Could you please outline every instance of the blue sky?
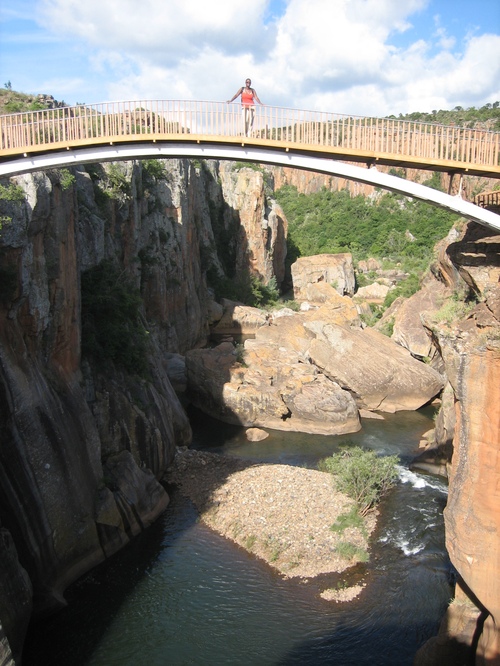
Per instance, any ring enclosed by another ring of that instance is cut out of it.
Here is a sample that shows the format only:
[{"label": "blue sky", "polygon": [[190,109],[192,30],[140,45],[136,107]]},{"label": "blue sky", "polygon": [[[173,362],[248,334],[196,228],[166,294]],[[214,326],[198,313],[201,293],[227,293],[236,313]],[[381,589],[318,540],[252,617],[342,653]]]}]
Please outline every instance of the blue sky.
[{"label": "blue sky", "polygon": [[46,93],[69,104],[125,99],[179,99],[228,100],[249,75],[264,104],[363,115],[384,115],[444,108],[478,106],[500,100],[500,1],[488,0],[252,0],[114,0],[0,0],[0,87],[10,82],[13,89],[31,94]]}]

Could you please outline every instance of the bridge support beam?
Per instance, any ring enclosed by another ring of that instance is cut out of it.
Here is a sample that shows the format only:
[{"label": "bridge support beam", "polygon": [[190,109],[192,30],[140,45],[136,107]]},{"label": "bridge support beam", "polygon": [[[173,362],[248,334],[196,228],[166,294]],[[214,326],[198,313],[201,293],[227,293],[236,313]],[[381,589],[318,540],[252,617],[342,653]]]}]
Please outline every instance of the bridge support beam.
[{"label": "bridge support beam", "polygon": [[487,227],[500,234],[500,216],[463,199],[405,179],[378,171],[376,166],[366,168],[328,158],[306,155],[281,149],[247,145],[241,146],[216,143],[190,143],[152,142],[144,143],[120,144],[36,155],[7,162],[0,163],[0,176],[9,176],[34,171],[67,166],[109,161],[135,160],[156,158],[207,159],[254,162],[260,164],[273,164],[328,174],[368,184],[439,206]]}]

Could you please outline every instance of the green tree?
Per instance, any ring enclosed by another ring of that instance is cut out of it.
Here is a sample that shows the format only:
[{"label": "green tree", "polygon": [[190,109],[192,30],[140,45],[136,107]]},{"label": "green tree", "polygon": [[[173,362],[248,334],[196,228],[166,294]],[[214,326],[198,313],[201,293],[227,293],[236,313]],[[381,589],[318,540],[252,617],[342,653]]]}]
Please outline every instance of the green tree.
[{"label": "green tree", "polygon": [[320,469],[331,473],[334,477],[334,481],[337,489],[352,498],[356,503],[360,515],[364,516],[376,506],[382,497],[395,483],[398,477],[397,465],[399,461],[398,456],[378,457],[374,451],[364,450],[359,447],[346,447],[342,451],[322,460],[319,465]]}]

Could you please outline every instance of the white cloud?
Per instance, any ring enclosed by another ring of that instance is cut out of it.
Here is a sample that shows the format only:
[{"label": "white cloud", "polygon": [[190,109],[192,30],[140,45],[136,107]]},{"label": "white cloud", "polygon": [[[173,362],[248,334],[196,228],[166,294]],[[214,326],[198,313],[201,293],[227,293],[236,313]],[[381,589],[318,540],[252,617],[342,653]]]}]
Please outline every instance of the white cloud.
[{"label": "white cloud", "polygon": [[82,42],[86,47],[90,64],[101,78],[107,81],[106,99],[180,99],[225,100],[250,76],[263,102],[272,105],[335,111],[341,113],[380,115],[410,111],[476,105],[500,98],[499,86],[500,36],[482,34],[460,42],[439,23],[429,19],[429,29],[424,39],[418,36],[404,48],[395,46],[394,37],[403,33],[411,34],[411,20],[433,5],[433,0],[290,0],[283,15],[269,22],[270,4],[268,0],[154,0],[42,0],[45,26],[57,34]]},{"label": "white cloud", "polygon": [[218,48],[225,52],[240,52],[259,45],[262,41],[262,19],[267,1],[263,0],[178,0],[159,1],[155,0],[85,0],[43,0],[44,24],[49,29],[73,34],[86,41],[92,46],[103,46],[132,54],[153,54],[165,58],[167,62],[174,62],[179,58],[195,53],[208,44]]}]

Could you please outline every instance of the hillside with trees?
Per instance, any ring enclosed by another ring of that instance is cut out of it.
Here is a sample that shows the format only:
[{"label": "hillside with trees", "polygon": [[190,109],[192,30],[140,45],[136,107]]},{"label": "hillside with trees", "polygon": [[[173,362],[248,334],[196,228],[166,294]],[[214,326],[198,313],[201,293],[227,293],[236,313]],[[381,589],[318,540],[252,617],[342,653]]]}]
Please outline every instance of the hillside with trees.
[{"label": "hillside with trees", "polygon": [[442,125],[455,125],[464,127],[485,129],[493,131],[500,131],[500,101],[492,103],[488,103],[479,108],[471,107],[465,109],[461,106],[457,106],[451,110],[434,110],[430,112],[414,112],[406,114],[392,115],[388,117],[403,120],[407,120],[441,124]]}]

